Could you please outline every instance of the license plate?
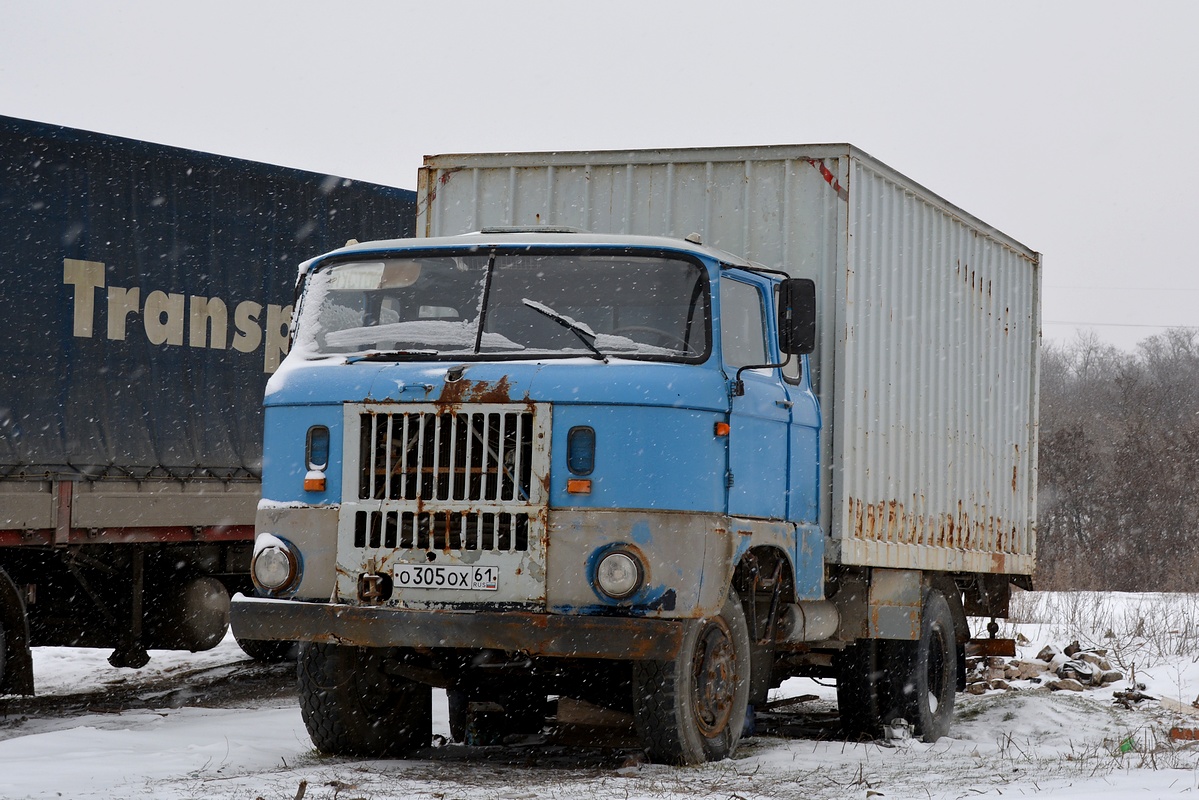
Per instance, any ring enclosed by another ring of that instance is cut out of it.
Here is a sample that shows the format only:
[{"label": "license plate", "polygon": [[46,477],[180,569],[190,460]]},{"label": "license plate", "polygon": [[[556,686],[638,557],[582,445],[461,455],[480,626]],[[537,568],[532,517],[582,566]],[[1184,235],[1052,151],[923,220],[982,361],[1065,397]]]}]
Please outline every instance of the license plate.
[{"label": "license plate", "polygon": [[399,589],[446,589],[488,591],[498,591],[499,568],[492,566],[437,565],[411,565],[404,564],[394,566],[394,586]]}]

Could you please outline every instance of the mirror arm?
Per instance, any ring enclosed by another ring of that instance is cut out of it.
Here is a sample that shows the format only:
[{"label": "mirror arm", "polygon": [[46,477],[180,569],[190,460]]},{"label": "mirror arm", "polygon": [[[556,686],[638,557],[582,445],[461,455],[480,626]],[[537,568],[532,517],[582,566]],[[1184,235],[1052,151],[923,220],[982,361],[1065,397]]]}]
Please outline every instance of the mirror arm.
[{"label": "mirror arm", "polygon": [[776,369],[786,367],[790,362],[793,354],[787,353],[785,358],[782,362],[778,363],[755,365],[748,365],[740,367],[737,371],[734,379],[731,391],[733,396],[744,396],[744,382],[741,376],[744,371],[756,369]]}]

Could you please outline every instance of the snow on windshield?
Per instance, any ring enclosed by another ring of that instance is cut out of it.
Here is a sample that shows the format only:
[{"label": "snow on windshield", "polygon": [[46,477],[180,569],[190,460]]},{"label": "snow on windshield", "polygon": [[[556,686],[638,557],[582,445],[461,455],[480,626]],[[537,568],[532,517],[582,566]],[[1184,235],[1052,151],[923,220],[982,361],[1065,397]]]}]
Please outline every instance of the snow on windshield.
[{"label": "snow on windshield", "polygon": [[[389,342],[395,343],[390,349],[470,350],[475,346],[477,323],[462,321],[418,320],[414,321],[385,323],[367,327],[355,327],[329,332],[325,338],[329,346],[337,347],[389,349]],[[485,332],[480,346],[487,349],[523,350],[522,346],[497,333]]]}]

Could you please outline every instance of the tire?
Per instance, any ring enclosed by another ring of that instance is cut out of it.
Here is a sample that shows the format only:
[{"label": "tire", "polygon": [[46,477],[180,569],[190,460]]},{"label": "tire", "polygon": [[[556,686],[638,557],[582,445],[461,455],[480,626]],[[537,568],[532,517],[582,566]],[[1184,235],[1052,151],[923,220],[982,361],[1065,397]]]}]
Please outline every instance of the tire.
[{"label": "tire", "polygon": [[3,620],[0,620],[0,691],[5,685],[7,662],[7,635]]},{"label": "tire", "polygon": [[840,653],[834,662],[837,669],[837,697],[843,734],[848,739],[874,739],[881,735],[883,721],[889,717],[892,700],[892,681],[886,669],[883,657],[884,649],[877,640],[862,639],[855,642]]},{"label": "tire", "polygon": [[750,641],[743,610],[736,594],[731,590],[719,616],[693,622],[686,632],[678,655],[670,661],[644,661],[635,663],[633,669],[633,707],[636,729],[650,759],[657,762],[684,765],[720,760],[732,756],[741,737],[746,717],[750,684]]},{"label": "tire", "polygon": [[298,653],[298,642],[288,641],[259,640],[236,638],[237,643],[242,650],[254,660],[264,663],[277,663],[297,658]]},{"label": "tire", "polygon": [[312,642],[301,649],[297,667],[302,717],[315,747],[324,754],[376,758],[399,757],[431,744],[431,687],[387,673],[384,668],[387,651],[374,648],[361,648]]},{"label": "tire", "polygon": [[958,678],[959,660],[953,617],[947,600],[938,590],[927,592],[923,608],[920,639],[915,642],[891,642],[896,680],[894,687],[895,697],[893,717],[902,717],[912,723],[915,731],[926,742],[933,742],[948,734],[952,721]]}]

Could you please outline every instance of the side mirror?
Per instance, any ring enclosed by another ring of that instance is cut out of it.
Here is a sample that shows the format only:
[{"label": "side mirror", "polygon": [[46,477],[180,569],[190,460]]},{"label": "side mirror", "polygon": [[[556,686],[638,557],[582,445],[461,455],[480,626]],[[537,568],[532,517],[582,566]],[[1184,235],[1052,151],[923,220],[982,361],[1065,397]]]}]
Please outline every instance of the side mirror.
[{"label": "side mirror", "polygon": [[803,355],[812,353],[815,347],[816,327],[816,289],[814,280],[803,278],[790,278],[782,281],[779,287],[778,302],[778,322],[780,351],[785,355]]}]

